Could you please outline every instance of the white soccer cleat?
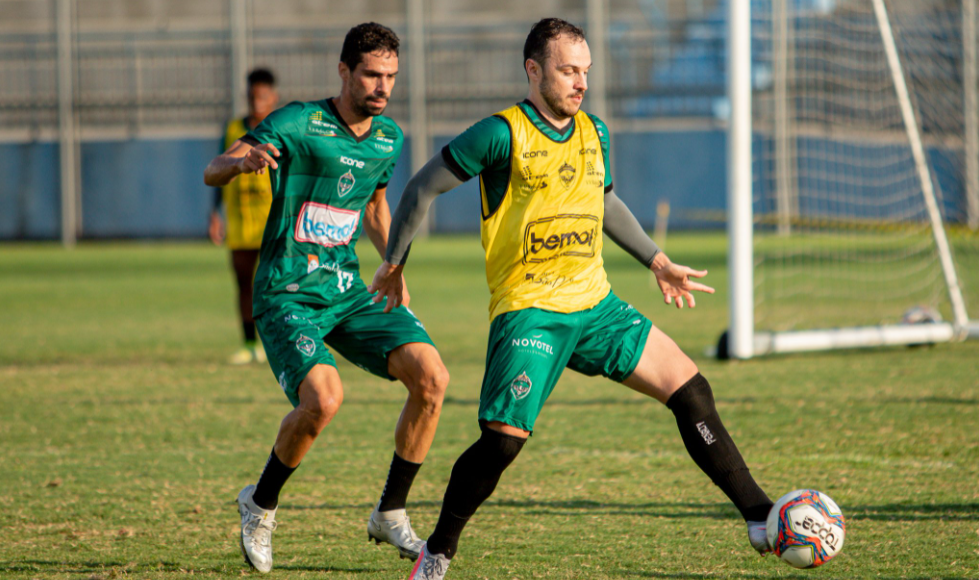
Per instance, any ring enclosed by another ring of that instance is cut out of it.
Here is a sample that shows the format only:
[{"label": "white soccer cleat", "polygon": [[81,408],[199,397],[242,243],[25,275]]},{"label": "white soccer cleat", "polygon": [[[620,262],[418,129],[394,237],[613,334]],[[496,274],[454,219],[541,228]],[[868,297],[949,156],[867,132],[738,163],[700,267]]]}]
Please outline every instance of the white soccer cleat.
[{"label": "white soccer cleat", "polygon": [[747,521],[748,536],[751,546],[763,556],[767,556],[772,550],[767,538],[766,521]]},{"label": "white soccer cleat", "polygon": [[450,560],[441,554],[430,554],[427,550],[427,545],[423,544],[421,554],[407,580],[444,580],[445,574],[450,563]]},{"label": "white soccer cleat", "polygon": [[405,509],[392,510],[383,512],[379,512],[376,505],[368,521],[368,533],[369,539],[374,541],[379,545],[382,541],[394,545],[398,550],[401,558],[408,558],[413,561],[417,560],[424,542],[414,533]]},{"label": "white soccer cleat", "polygon": [[271,536],[276,527],[275,515],[277,510],[265,510],[256,505],[252,498],[256,485],[248,485],[238,494],[237,501],[241,518],[241,532],[240,541],[242,553],[247,564],[251,566],[260,572],[267,573],[271,570],[273,561],[272,556]]},{"label": "white soccer cleat", "polygon": [[236,366],[246,365],[254,363],[263,363],[267,361],[267,357],[262,345],[258,344],[252,346],[244,346],[230,356],[228,360],[229,364]]}]

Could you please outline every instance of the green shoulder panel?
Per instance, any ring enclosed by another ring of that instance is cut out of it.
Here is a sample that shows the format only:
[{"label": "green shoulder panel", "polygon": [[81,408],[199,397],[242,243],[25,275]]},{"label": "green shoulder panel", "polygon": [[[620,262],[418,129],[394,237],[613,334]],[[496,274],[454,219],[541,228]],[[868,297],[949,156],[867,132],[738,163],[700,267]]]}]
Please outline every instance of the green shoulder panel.
[{"label": "green shoulder panel", "polygon": [[589,118],[594,122],[600,141],[603,154],[605,170],[605,192],[611,191],[613,182],[612,177],[610,155],[610,133],[606,124],[596,115],[588,114]]},{"label": "green shoulder panel", "polygon": [[307,103],[295,101],[269,114],[258,126],[247,133],[244,139],[255,144],[270,143],[284,154],[294,142],[295,137],[302,134],[301,121],[305,118],[304,113],[306,111]]},{"label": "green shoulder panel", "polygon": [[446,161],[460,179],[464,181],[481,174],[486,178],[488,173],[508,171],[511,148],[511,137],[509,125],[502,117],[491,116],[481,120],[451,141],[446,147]]}]

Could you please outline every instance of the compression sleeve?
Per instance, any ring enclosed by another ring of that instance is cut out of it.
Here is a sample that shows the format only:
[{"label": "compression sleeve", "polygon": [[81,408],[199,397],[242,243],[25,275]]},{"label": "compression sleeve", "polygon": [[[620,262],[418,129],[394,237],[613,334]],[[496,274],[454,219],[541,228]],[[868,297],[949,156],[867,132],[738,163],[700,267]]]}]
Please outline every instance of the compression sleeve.
[{"label": "compression sleeve", "polygon": [[446,163],[441,153],[429,160],[423,168],[410,179],[399,202],[392,219],[385,259],[388,263],[397,265],[405,262],[410,243],[421,224],[431,204],[439,195],[464,183],[452,171]]},{"label": "compression sleeve", "polygon": [[639,261],[649,268],[657,254],[661,251],[655,243],[645,232],[634,215],[620,198],[616,196],[613,190],[609,190],[604,197],[605,208],[603,226],[603,232],[618,245]]}]

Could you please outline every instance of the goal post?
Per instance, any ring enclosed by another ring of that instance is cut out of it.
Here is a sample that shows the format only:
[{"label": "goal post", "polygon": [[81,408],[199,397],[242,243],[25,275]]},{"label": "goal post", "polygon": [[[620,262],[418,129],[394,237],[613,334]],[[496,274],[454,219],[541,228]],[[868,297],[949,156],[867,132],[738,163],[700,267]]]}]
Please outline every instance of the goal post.
[{"label": "goal post", "polygon": [[952,341],[979,337],[979,322],[968,317],[978,311],[979,239],[975,214],[975,142],[976,63],[975,0],[729,0],[728,91],[731,115],[728,139],[728,206],[730,326],[717,347],[720,357],[744,359],[766,354]]}]

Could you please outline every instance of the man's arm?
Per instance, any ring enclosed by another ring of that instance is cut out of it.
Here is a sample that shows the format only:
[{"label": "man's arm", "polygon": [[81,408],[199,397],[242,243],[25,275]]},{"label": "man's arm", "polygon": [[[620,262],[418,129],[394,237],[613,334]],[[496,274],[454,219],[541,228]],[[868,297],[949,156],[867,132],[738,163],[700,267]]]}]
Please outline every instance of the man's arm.
[{"label": "man's arm", "polygon": [[604,197],[605,210],[603,225],[603,232],[617,244],[635,258],[646,267],[650,268],[655,258],[661,251],[652,239],[647,235],[633,214],[620,198],[616,196],[614,190],[609,190]]},{"label": "man's arm", "polygon": [[391,225],[384,260],[378,269],[368,290],[378,294],[373,298],[376,303],[388,297],[384,312],[388,312],[400,304],[404,284],[402,274],[409,246],[426,215],[431,204],[439,195],[462,184],[462,180],[455,176],[439,153],[434,156],[408,183],[395,212]]},{"label": "man's arm", "polygon": [[611,189],[605,195],[605,214],[602,231],[610,238],[653,272],[666,304],[675,303],[677,308],[684,308],[684,298],[692,309],[697,305],[691,291],[700,291],[713,294],[715,289],[693,281],[689,278],[701,278],[708,274],[706,270],[694,270],[688,267],[672,263],[669,259],[648,236],[630,210],[615,194]]},{"label": "man's arm", "polygon": [[366,205],[364,215],[364,230],[383,260],[385,256],[391,222],[391,217],[389,205],[386,199],[386,187],[376,189],[371,199]]},{"label": "man's arm", "polygon": [[227,184],[240,174],[254,172],[262,175],[268,168],[277,169],[278,165],[274,158],[280,156],[279,150],[273,145],[269,143],[260,144],[254,146],[242,140],[238,140],[224,153],[213,159],[206,168],[204,174],[204,181],[207,186],[219,187]]}]

